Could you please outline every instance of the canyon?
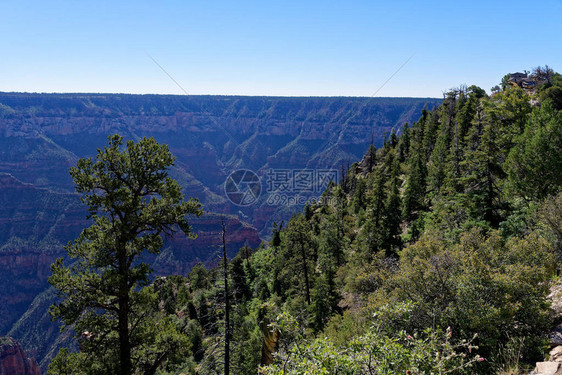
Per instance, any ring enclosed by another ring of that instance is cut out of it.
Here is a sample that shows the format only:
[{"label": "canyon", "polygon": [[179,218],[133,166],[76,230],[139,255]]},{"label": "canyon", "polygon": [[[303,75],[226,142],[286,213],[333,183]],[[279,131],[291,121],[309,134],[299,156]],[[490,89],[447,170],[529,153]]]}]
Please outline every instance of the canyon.
[{"label": "canyon", "polygon": [[[117,133],[128,139],[137,140],[147,135],[167,144],[177,160],[169,175],[183,186],[185,196],[198,198],[206,214],[191,223],[198,236],[194,241],[178,235],[167,239],[160,255],[149,259],[157,275],[186,274],[193,265],[199,262],[211,264],[218,260],[221,215],[226,215],[229,256],[234,256],[242,246],[256,247],[268,237],[273,223],[285,221],[308,200],[321,194],[319,189],[283,190],[271,188],[271,173],[291,176],[286,182],[293,184],[302,171],[333,171],[336,177],[341,169],[361,159],[370,142],[379,147],[392,131],[399,132],[404,124],[417,120],[423,108],[438,105],[442,100],[427,98],[319,98],[140,95],[116,94],[48,94],[0,93],[0,335],[11,332],[27,350],[32,346],[37,360],[42,362],[49,349],[33,342],[39,340],[28,332],[39,328],[28,320],[35,314],[45,315],[45,305],[40,312],[33,303],[47,288],[50,265],[56,258],[64,256],[64,245],[75,238],[88,223],[85,209],[76,193],[68,171],[80,157],[95,157],[96,150],[105,146],[109,135]],[[243,169],[252,172],[259,179],[260,195],[249,205],[234,204],[225,193],[225,181],[232,172]],[[44,318],[42,325],[53,324]]]}]

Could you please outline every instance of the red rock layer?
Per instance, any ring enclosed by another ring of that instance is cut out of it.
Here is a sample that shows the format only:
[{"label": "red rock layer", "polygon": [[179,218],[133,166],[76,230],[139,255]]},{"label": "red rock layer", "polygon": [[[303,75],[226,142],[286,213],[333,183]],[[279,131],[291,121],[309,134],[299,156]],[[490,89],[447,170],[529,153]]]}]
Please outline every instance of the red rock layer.
[{"label": "red rock layer", "polygon": [[0,375],[40,375],[41,373],[40,369],[33,358],[28,358],[28,357],[21,347],[18,342],[10,338],[0,338]]}]

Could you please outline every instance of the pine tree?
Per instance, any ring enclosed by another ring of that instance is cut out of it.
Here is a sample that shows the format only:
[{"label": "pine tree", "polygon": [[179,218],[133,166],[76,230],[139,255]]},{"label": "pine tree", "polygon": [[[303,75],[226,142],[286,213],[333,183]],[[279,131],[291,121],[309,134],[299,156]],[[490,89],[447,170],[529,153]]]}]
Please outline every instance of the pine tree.
[{"label": "pine tree", "polygon": [[222,259],[223,269],[224,297],[225,310],[224,319],[224,375],[230,375],[230,354],[231,332],[231,325],[230,316],[231,312],[230,295],[229,283],[228,260],[226,248],[226,226],[223,218],[222,223],[222,245],[223,255]]},{"label": "pine tree", "polygon": [[400,167],[399,161],[395,158],[392,162],[388,191],[388,195],[385,204],[385,219],[383,225],[386,230],[385,236],[382,242],[382,248],[385,249],[387,256],[396,255],[396,252],[401,248],[402,242],[400,237],[401,231],[402,216],[401,213],[402,201],[400,195],[400,189],[401,181],[399,177]]},{"label": "pine tree", "polygon": [[398,159],[400,163],[403,163],[408,157],[410,146],[411,135],[411,131],[410,127],[407,122],[403,127],[401,133],[398,143],[397,147],[398,151]]},{"label": "pine tree", "polygon": [[440,115],[441,117],[440,126],[433,150],[430,157],[428,167],[428,183],[430,191],[439,192],[444,183],[448,173],[448,169],[451,165],[451,146],[455,134],[458,129],[456,125],[455,117],[457,106],[457,99],[458,90],[452,90],[446,94],[446,97],[440,109]]},{"label": "pine tree", "polygon": [[[100,368],[99,372],[113,372],[123,375],[128,375],[137,372],[147,358],[139,358],[139,354],[150,341],[149,336],[159,333],[151,330],[147,321],[153,300],[149,289],[143,288],[149,283],[150,267],[141,260],[145,253],[159,254],[163,242],[162,235],[170,235],[178,229],[188,236],[193,236],[187,219],[188,215],[199,216],[202,212],[196,200],[185,201],[178,184],[168,176],[167,169],[173,165],[174,159],[166,145],[160,145],[152,138],[144,138],[138,142],[127,141],[126,149],[122,149],[123,138],[115,134],[109,138],[109,145],[98,151],[96,159],[80,159],[70,173],[76,185],[77,192],[83,194],[82,202],[86,204],[93,224],[82,232],[79,238],[65,247],[72,262],[68,267],[60,257],[52,267],[53,274],[48,280],[58,291],[61,301],[51,306],[51,313],[54,318],[62,320],[64,327],[73,326],[77,333],[77,338],[83,341],[83,353],[91,360],[107,364],[108,368]],[[166,352],[153,358],[156,364]],[[88,361],[82,361],[82,365],[87,366]]]},{"label": "pine tree", "polygon": [[408,171],[406,179],[403,201],[403,216],[405,220],[411,221],[417,219],[417,212],[425,207],[425,203],[427,172],[426,159],[423,146],[424,140],[424,125],[425,117],[424,117],[412,128],[412,137],[410,143],[410,149],[408,163]]},{"label": "pine tree", "polygon": [[479,122],[469,133],[465,160],[461,164],[463,178],[458,179],[462,185],[464,198],[470,217],[474,220],[479,221],[483,220],[495,227],[500,224],[503,204],[501,198],[501,181],[506,176],[501,164],[503,159],[502,150],[499,144],[500,140],[500,127],[498,123],[487,121],[483,122]]},{"label": "pine tree", "polygon": [[279,255],[279,260],[285,263],[293,264],[294,268],[283,270],[285,278],[293,279],[303,290],[307,305],[311,305],[311,293],[313,278],[313,255],[312,240],[309,223],[307,222],[302,214],[297,214],[291,218],[285,231],[285,236],[282,247],[282,251]]},{"label": "pine tree", "polygon": [[506,164],[509,177],[509,184],[512,190],[527,200],[541,200],[550,195],[554,195],[560,191],[562,184],[562,111],[556,111],[549,102],[544,102],[540,109],[534,112],[527,123],[524,133],[518,139],[518,143],[511,151]]}]

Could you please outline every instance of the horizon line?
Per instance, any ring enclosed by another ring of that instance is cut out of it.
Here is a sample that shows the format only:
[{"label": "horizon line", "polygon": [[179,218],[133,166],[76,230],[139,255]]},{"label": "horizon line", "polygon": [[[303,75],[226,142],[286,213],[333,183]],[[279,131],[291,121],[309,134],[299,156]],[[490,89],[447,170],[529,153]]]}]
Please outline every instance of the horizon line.
[{"label": "horizon line", "polygon": [[119,92],[94,92],[64,91],[60,92],[18,91],[6,91],[0,90],[0,94],[18,94],[41,95],[114,95],[159,96],[195,97],[259,97],[282,98],[338,98],[379,99],[385,98],[400,99],[432,99],[443,100],[443,98],[427,96],[368,96],[346,95],[271,95],[265,94],[261,95],[257,94],[179,94],[157,93],[141,93]]}]

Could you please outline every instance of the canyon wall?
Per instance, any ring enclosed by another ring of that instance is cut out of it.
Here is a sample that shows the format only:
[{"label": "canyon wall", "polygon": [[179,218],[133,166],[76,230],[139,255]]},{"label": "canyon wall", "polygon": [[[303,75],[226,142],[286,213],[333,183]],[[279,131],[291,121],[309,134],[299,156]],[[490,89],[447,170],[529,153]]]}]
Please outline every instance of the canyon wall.
[{"label": "canyon wall", "polygon": [[30,359],[23,350],[17,341],[10,338],[6,338],[0,337],[0,375],[40,375],[41,373],[40,369],[34,359]]}]

